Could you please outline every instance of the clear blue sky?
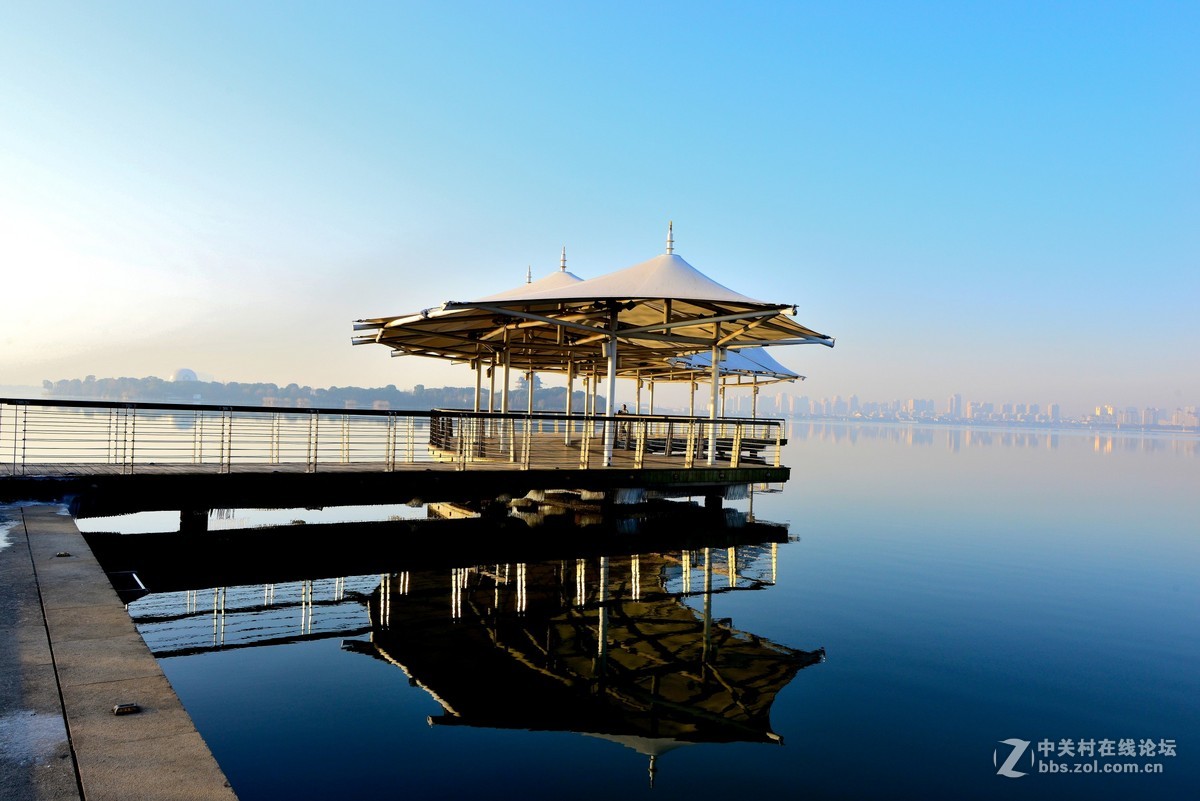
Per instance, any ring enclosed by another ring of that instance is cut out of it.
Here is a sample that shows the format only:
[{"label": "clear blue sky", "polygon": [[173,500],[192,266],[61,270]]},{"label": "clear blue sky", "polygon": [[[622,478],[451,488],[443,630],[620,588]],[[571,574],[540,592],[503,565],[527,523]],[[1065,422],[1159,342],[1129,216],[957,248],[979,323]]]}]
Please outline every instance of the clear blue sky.
[{"label": "clear blue sky", "polygon": [[1062,403],[1068,412],[1100,403],[1170,406],[1200,404],[1200,278],[1200,5],[1193,3],[522,3],[3,2],[0,7],[0,257],[5,301],[0,326],[0,386],[95,375],[166,376],[184,365],[221,380],[344,385],[471,383],[467,370],[349,345],[352,319],[417,310],[449,299],[494,292],[554,269],[564,243],[572,271],[589,278],[661,253],[667,220],[675,220],[677,252],[706,274],[748,295],[798,305],[800,322],[838,338],[836,349],[794,348],[776,354],[810,379],[797,389],[812,396],[921,397]]}]

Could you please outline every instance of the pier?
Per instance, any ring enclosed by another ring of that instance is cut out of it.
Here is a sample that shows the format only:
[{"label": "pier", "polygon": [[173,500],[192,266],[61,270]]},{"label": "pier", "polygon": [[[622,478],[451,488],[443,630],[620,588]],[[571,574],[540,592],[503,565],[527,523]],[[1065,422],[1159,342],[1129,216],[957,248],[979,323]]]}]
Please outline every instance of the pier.
[{"label": "pier", "polygon": [[[6,719],[4,798],[125,798],[133,787],[157,798],[233,798],[228,782],[123,606],[130,598],[120,579],[127,574],[143,589],[211,587],[246,582],[308,581],[303,608],[311,609],[313,572],[335,571],[334,584],[377,567],[440,567],[465,576],[480,564],[524,564],[546,558],[607,567],[610,558],[628,559],[635,576],[639,553],[657,549],[677,553],[681,564],[715,546],[728,549],[727,590],[744,581],[735,570],[734,546],[750,541],[786,542],[786,532],[761,531],[745,521],[728,531],[722,501],[744,497],[750,486],[785,482],[791,471],[780,462],[786,434],[782,420],[680,416],[478,412],[461,410],[314,409],[0,398],[0,503],[12,526],[0,556],[0,608],[7,613],[0,676]],[[678,504],[667,521],[640,529],[584,532],[576,522],[530,527],[518,517],[345,526],[292,526],[270,531],[208,532],[211,509],[476,502],[504,511],[516,500],[550,494],[604,513],[623,506],[689,496],[704,504]],[[161,510],[179,511],[179,528],[156,536],[83,538],[72,519]],[[816,657],[783,650],[779,684]],[[341,530],[371,542],[370,549],[346,548]],[[706,623],[697,629],[740,643],[742,637]],[[764,718],[754,718],[752,741],[770,736]],[[374,632],[360,625],[335,629],[357,637]],[[396,643],[372,656],[394,661]],[[134,703],[137,713],[117,716],[114,708]],[[605,633],[607,604],[588,611],[600,616]],[[721,572],[704,557],[705,576]],[[369,609],[376,618],[384,612],[377,599]],[[486,709],[471,725],[494,718]]]},{"label": "pier", "polygon": [[[118,513],[129,510],[273,506],[399,503],[521,496],[533,490],[564,489],[610,500],[694,496],[716,501],[737,497],[747,484],[786,482],[791,471],[779,461],[786,434],[781,420],[640,415],[603,416],[544,413],[495,413],[458,410],[409,411],[350,409],[309,409],[34,399],[0,399],[0,500],[73,500],[73,511],[82,516]],[[606,445],[613,449],[606,464]]]}]

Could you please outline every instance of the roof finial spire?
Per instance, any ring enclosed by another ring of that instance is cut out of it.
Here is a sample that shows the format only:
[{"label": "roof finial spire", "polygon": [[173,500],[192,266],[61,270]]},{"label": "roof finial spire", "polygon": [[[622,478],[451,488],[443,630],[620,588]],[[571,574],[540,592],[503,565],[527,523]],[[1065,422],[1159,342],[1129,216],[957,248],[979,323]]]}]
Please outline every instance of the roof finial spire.
[{"label": "roof finial spire", "polygon": [[565,245],[563,245],[561,254],[560,263],[560,272],[566,272],[566,250]]},{"label": "roof finial spire", "polygon": [[527,269],[526,282],[528,284],[532,283],[531,265],[527,265]]},{"label": "roof finial spire", "polygon": [[666,246],[666,252],[668,255],[673,254],[674,247],[673,232],[673,221],[669,221],[668,234]]}]

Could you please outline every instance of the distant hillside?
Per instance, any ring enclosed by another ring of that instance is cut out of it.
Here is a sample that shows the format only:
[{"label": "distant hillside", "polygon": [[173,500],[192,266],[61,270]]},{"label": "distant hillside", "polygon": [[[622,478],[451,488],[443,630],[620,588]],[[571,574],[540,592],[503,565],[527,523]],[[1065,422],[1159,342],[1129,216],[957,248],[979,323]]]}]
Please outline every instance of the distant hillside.
[{"label": "distant hillside", "polygon": [[[186,380],[169,381],[157,377],[133,378],[98,378],[90,375],[84,379],[45,380],[42,385],[44,396],[75,400],[100,400],[138,402],[194,403],[295,408],[346,408],[416,410],[439,408],[473,408],[473,387],[427,388],[419,384],[411,390],[400,390],[394,384],[376,388],[348,387],[314,388],[293,383],[282,387],[272,383],[227,383]],[[534,407],[535,411],[562,411],[565,407],[566,388],[542,388],[535,382]],[[510,410],[523,411],[527,406],[526,390],[522,379],[510,394]],[[584,393],[576,390],[573,401],[575,410],[583,409]],[[501,400],[497,392],[492,408],[499,410]]]}]

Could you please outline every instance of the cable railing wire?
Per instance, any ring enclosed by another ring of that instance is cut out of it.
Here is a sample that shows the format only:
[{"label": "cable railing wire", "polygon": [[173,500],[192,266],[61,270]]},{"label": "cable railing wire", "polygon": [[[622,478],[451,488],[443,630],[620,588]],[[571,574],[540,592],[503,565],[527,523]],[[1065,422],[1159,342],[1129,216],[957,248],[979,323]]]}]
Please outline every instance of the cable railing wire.
[{"label": "cable railing wire", "polygon": [[366,469],[388,472],[412,468],[469,469],[620,469],[778,466],[785,433],[781,420],[622,414],[614,417],[555,413],[494,413],[447,409],[425,411],[182,405],[36,399],[0,399],[0,475],[67,473],[77,468],[104,469],[125,474],[188,467],[199,472]]}]

